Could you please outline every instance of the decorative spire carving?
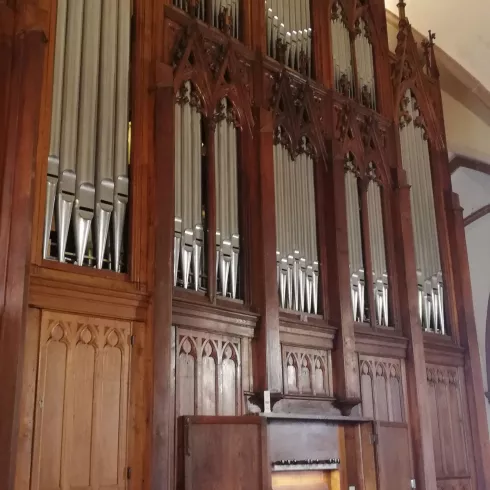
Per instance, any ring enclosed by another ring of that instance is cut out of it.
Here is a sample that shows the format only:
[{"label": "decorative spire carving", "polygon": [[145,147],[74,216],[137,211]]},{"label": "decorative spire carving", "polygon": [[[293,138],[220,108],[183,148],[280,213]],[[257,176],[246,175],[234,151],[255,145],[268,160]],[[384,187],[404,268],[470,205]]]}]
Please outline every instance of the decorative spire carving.
[{"label": "decorative spire carving", "polygon": [[400,0],[398,4],[397,5],[399,13],[399,19],[402,20],[406,20],[406,11],[405,13],[406,4],[404,0]]}]

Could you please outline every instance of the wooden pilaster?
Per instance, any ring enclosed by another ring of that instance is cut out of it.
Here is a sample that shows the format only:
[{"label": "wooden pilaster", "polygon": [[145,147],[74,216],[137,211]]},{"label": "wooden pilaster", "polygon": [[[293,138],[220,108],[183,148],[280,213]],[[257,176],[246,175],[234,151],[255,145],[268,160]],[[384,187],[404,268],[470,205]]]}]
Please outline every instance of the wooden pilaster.
[{"label": "wooden pilaster", "polygon": [[451,241],[453,245],[451,249],[453,257],[453,273],[458,279],[455,283],[455,294],[458,299],[456,304],[458,315],[458,319],[460,342],[465,351],[465,361],[464,368],[466,391],[468,402],[471,433],[469,439],[472,441],[477,484],[476,489],[481,490],[490,488],[490,469],[488,465],[490,454],[488,427],[485,407],[486,401],[484,395],[484,389],[477,337],[466,241],[463,218],[463,210],[459,202],[459,196],[453,192],[451,196],[452,210],[452,232]]},{"label": "wooden pilaster", "polygon": [[339,157],[334,160],[327,177],[327,189],[326,194],[329,200],[326,211],[327,229],[331,230],[330,238],[327,242],[328,258],[329,310],[329,320],[338,330],[333,356],[335,377],[334,382],[335,395],[342,406],[344,405],[347,413],[350,407],[357,405],[360,401],[358,362],[355,347],[354,321],[351,302],[347,226],[344,168],[344,159]]},{"label": "wooden pilaster", "polygon": [[252,301],[261,314],[260,324],[256,338],[254,349],[254,392],[262,392],[267,389],[273,393],[278,393],[282,392],[281,356],[279,334],[279,299],[277,294],[275,228],[274,188],[273,141],[273,120],[271,112],[258,106],[254,109],[255,123],[255,133],[253,138],[246,134],[244,135],[245,143],[251,150],[249,154],[250,158],[249,162],[254,166],[255,171],[250,173],[252,178],[251,187],[257,190],[254,206],[258,220],[252,232],[253,251],[254,257],[252,261],[256,266],[253,274]]},{"label": "wooden pilaster", "polygon": [[0,154],[1,179],[0,238],[2,245],[0,256],[1,323],[0,328],[0,382],[2,386],[2,400],[0,410],[0,472],[3,490],[14,490],[19,421],[19,401],[21,392],[29,278],[33,199],[32,189],[38,133],[38,122],[42,84],[32,82],[42,80],[45,45],[45,34],[41,24],[44,12],[31,5],[28,22],[25,6],[17,5],[16,13],[0,5],[2,15],[7,14],[13,23],[8,28],[13,27],[13,36],[10,41],[4,32],[0,32],[0,53],[6,54],[6,58],[2,58],[3,67],[0,74],[0,87],[7,89],[8,99],[3,99],[7,104],[0,103],[0,108],[6,112],[0,115],[5,124],[6,132],[5,145]]}]

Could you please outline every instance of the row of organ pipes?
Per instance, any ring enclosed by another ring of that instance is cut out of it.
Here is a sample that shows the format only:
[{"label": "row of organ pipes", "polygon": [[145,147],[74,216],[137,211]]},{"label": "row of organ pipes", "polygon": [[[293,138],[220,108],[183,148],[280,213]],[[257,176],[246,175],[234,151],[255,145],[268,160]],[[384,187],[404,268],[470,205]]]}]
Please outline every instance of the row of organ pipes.
[{"label": "row of organ pipes", "polygon": [[[304,313],[318,314],[319,276],[318,247],[316,229],[315,193],[314,182],[314,162],[311,157],[302,151],[293,159],[288,149],[279,142],[273,148],[275,187],[276,234],[277,281],[281,307]],[[281,128],[278,128],[278,140],[281,141]],[[302,139],[303,150],[306,146],[306,140]]]},{"label": "row of organ pipes", "polygon": [[351,298],[354,320],[360,322],[369,322],[368,295],[366,287],[372,287],[375,306],[375,320],[377,325],[389,327],[388,282],[381,195],[381,190],[376,180],[370,180],[367,189],[367,197],[369,228],[369,235],[373,275],[371,285],[367,279],[365,269],[362,222],[361,223],[361,201],[359,191],[358,173],[351,155],[347,155],[345,169],[346,208],[347,218],[348,246],[351,289]]},{"label": "row of organ pipes", "polygon": [[368,26],[364,19],[360,18],[357,21],[354,42],[354,48],[356,65],[358,93],[355,94],[354,72],[351,39],[351,34],[346,24],[342,7],[339,2],[334,2],[332,9],[331,23],[332,51],[334,70],[334,82],[336,90],[351,98],[355,97],[364,105],[376,111],[375,70],[373,48],[368,33]]},{"label": "row of organ pipes", "polygon": [[173,0],[173,4],[179,8],[196,17],[204,22],[207,22],[214,27],[223,30],[228,29],[231,36],[239,39],[240,12],[241,0]]},{"label": "row of organ pipes", "polygon": [[[203,195],[203,156],[202,117],[200,111],[200,101],[191,82],[187,81],[182,87],[177,96],[175,108],[175,206],[174,229],[174,285],[197,291],[206,289],[205,280],[204,247],[205,211]],[[225,97],[220,103],[213,117],[216,124],[214,132],[215,157],[216,251],[216,278],[219,294],[234,299],[238,298],[240,237],[239,232],[238,191],[237,130],[234,109]]]},{"label": "row of organ pipes", "polygon": [[57,0],[57,12],[50,143],[49,152],[43,253],[44,257],[84,265],[121,270],[124,247],[123,239],[129,188],[129,167],[128,144],[130,33],[132,7],[131,0],[112,1],[108,0]]},{"label": "row of organ pipes", "polygon": [[416,99],[408,89],[402,102],[405,110],[400,123],[400,138],[403,166],[407,173],[408,182],[411,187],[411,200],[412,218],[419,293],[419,314],[424,330],[444,334],[446,333],[444,312],[443,293],[443,282],[439,249],[430,160],[428,142],[421,121]]},{"label": "row of organ pipes", "polygon": [[267,55],[283,63],[287,66],[311,78],[312,72],[312,34],[310,8],[310,0],[265,0]]}]

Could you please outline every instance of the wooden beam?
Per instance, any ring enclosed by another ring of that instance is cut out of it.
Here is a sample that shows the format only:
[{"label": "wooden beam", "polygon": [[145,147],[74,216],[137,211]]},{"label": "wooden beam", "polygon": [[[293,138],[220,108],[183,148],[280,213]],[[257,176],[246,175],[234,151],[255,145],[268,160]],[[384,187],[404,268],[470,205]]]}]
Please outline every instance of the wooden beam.
[{"label": "wooden beam", "polygon": [[457,169],[461,168],[465,168],[486,174],[490,176],[490,165],[476,160],[471,160],[461,156],[455,156],[451,161],[449,165],[451,174],[453,174]]},{"label": "wooden beam", "polygon": [[490,204],[487,204],[468,215],[463,221],[465,227],[471,224],[490,213]]}]

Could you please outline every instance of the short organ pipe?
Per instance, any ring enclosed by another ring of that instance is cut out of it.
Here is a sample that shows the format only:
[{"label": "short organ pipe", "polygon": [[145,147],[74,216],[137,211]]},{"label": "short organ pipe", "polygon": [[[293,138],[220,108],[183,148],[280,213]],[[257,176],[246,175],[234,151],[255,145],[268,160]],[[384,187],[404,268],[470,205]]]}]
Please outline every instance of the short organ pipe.
[{"label": "short organ pipe", "polygon": [[266,0],[265,5],[267,48],[267,54],[304,75],[311,77],[312,73],[312,52],[311,43],[312,33],[310,13],[310,0]]},{"label": "short organ pipe", "polygon": [[[276,221],[276,248],[279,298],[281,307],[296,311],[314,314],[318,313],[318,280],[319,268],[316,229],[315,195],[314,184],[314,163],[311,157],[303,152],[293,160],[288,150],[283,144],[279,143],[274,146],[274,166]],[[306,140],[302,140],[302,150],[306,149]],[[279,140],[282,129],[278,128]]]}]

